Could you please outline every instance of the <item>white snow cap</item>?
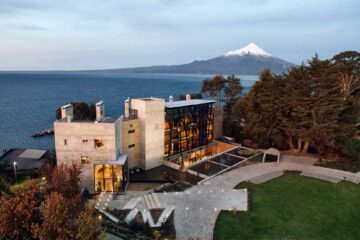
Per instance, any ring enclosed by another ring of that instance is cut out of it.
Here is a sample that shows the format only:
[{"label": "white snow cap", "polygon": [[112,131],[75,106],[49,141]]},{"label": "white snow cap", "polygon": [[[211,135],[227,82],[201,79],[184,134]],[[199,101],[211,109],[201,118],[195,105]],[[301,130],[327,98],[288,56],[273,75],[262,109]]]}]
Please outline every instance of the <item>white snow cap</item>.
[{"label": "white snow cap", "polygon": [[254,55],[258,55],[268,57],[272,55],[268,53],[259,47],[254,43],[249,43],[248,45],[244,47],[237,50],[227,52],[224,56],[226,57],[231,56],[240,56],[248,54]]}]

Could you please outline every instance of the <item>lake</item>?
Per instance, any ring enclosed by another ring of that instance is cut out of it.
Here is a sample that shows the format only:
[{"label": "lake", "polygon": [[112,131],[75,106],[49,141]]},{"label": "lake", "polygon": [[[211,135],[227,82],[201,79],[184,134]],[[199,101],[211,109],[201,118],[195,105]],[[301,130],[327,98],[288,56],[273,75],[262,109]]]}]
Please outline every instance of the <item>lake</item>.
[{"label": "lake", "polygon": [[[169,95],[173,95],[176,100],[180,94],[185,94],[189,92],[199,92],[201,88],[201,83],[204,78],[212,76],[208,75],[168,74],[111,74],[53,73],[0,73],[0,149],[20,147],[25,148],[50,149],[54,148],[53,136],[47,136],[39,138],[32,138],[31,135],[34,132],[52,128],[56,115],[55,113],[57,108],[65,103],[73,101],[84,101],[88,103],[94,103],[100,100],[104,100],[105,104],[105,116],[116,117],[123,114],[125,98],[154,97],[164,98],[167,102]],[[257,80],[257,76],[239,76],[246,91]]]}]

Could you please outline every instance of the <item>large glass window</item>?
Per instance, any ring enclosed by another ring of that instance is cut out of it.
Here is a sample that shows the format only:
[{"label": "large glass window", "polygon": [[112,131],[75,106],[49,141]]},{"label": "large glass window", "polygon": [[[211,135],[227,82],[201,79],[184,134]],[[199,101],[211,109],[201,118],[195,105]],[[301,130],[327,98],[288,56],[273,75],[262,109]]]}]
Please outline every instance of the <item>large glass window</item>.
[{"label": "large glass window", "polygon": [[[168,157],[192,150],[199,147],[204,146],[212,142],[213,138],[213,125],[214,121],[213,110],[213,103],[203,104],[183,107],[175,108],[166,108],[165,114],[164,137],[164,156]],[[189,161],[195,161],[200,158],[199,154],[195,154],[194,156],[189,156]]]},{"label": "large glass window", "polygon": [[94,165],[95,186],[95,190],[98,191],[112,191],[116,192],[119,191],[124,191],[127,183],[128,178],[127,174],[127,161],[126,164],[122,166],[122,165],[97,164]]}]

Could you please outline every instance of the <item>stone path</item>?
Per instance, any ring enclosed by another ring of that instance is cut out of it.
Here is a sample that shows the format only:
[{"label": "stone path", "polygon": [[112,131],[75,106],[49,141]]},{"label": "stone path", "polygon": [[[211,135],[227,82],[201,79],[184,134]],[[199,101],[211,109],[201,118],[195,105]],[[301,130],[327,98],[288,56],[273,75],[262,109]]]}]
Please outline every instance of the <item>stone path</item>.
[{"label": "stone path", "polygon": [[281,163],[301,163],[303,165],[314,165],[318,160],[318,158],[305,156],[300,156],[286,155],[286,152],[285,154],[281,156]]},{"label": "stone path", "polygon": [[249,182],[253,183],[254,184],[260,184],[281,176],[284,174],[284,171],[272,171],[274,172],[269,172],[250,179]]},{"label": "stone path", "polygon": [[[206,240],[213,238],[213,232],[217,217],[221,210],[228,210],[235,208],[240,211],[246,211],[248,207],[248,194],[246,189],[234,190],[234,187],[241,182],[250,180],[273,172],[280,173],[284,171],[298,171],[303,172],[312,177],[317,177],[326,180],[333,180],[333,179],[350,181],[356,183],[360,183],[360,175],[339,170],[313,166],[309,164],[301,164],[287,161],[279,163],[261,163],[238,168],[208,180],[199,185],[194,186],[188,189],[184,192],[172,193],[153,193],[159,204],[163,206],[169,215],[174,209],[174,221],[177,237],[177,239],[186,239],[190,237]],[[108,205],[109,208],[123,208],[127,202],[132,201],[130,198],[141,196],[130,192],[131,197],[126,195],[118,197],[117,200],[111,201]],[[149,208],[146,203],[143,196],[136,202],[135,207],[137,211],[141,211],[144,218],[150,217],[146,212]],[[162,220],[164,216],[161,216],[158,223]],[[282,174],[269,174],[273,176]]]},{"label": "stone path", "polygon": [[325,175],[317,173],[315,173],[311,171],[304,171],[301,175],[306,177],[310,177],[326,181],[334,183],[338,183],[338,182],[342,181],[342,179],[337,177]]}]

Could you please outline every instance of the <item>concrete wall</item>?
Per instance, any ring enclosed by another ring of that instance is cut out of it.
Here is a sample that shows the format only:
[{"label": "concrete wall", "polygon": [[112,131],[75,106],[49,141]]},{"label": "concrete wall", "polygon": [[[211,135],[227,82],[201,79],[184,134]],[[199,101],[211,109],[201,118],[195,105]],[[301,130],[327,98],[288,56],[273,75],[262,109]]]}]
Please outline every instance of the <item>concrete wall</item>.
[{"label": "concrete wall", "polygon": [[215,108],[214,111],[214,139],[221,137],[223,134],[223,109],[221,108]]},{"label": "concrete wall", "polygon": [[[82,167],[83,172],[82,177],[82,184],[90,191],[94,190],[93,166],[92,162],[95,160],[116,160],[122,150],[121,133],[121,118],[112,123],[77,122],[64,122],[58,121],[54,123],[55,148],[56,150],[57,164],[61,164],[63,163],[68,164],[75,163]],[[90,157],[90,164],[81,164],[81,156],[86,156]],[[97,148],[95,146],[95,139],[100,139],[104,141],[104,146]],[[82,141],[87,139],[87,142]]]},{"label": "concrete wall", "polygon": [[132,99],[131,106],[138,111],[138,116],[140,123],[140,152],[141,158],[140,162],[141,168],[146,170],[162,165],[163,160],[164,144],[164,115],[165,103],[163,99],[151,98],[147,98],[143,99]]},{"label": "concrete wall", "polygon": [[[128,154],[128,160],[129,168],[140,167],[141,167],[140,146],[140,120],[138,119],[128,119],[124,118],[122,122],[122,152]],[[128,147],[131,145],[136,145],[133,147]]]}]

